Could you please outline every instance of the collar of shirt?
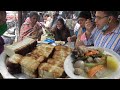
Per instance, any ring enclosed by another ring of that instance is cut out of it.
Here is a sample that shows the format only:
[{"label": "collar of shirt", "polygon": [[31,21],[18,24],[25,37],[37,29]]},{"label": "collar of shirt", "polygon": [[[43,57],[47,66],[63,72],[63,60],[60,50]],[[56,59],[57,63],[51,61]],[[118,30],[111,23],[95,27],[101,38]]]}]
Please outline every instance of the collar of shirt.
[{"label": "collar of shirt", "polygon": [[108,34],[112,34],[112,33],[116,34],[120,34],[120,23],[113,31],[108,33]]},{"label": "collar of shirt", "polygon": [[116,29],[115,29],[111,32],[118,34],[120,34],[120,24],[119,24]]},{"label": "collar of shirt", "polygon": [[[116,27],[118,28],[116,28],[111,32],[107,33],[106,35],[114,33],[115,34],[120,34],[120,24]],[[98,29],[97,28],[96,26],[96,31],[98,31],[102,33],[103,34],[102,30]]]}]

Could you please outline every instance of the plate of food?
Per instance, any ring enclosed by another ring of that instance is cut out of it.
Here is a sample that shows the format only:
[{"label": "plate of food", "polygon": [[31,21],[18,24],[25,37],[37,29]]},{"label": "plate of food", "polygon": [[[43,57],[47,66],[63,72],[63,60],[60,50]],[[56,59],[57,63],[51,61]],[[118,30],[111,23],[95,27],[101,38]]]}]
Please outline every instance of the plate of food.
[{"label": "plate of food", "polygon": [[59,78],[66,78],[67,76],[65,72],[63,67],[64,65],[65,58],[71,53],[71,48],[68,48],[70,47],[60,45],[56,46],[48,44],[42,44],[37,46],[37,44],[35,40],[28,38],[26,38],[26,39],[20,42],[16,43],[12,45],[6,45],[5,48],[4,52],[1,54],[0,59],[1,57],[0,64],[0,71],[4,79],[5,78],[10,78],[25,79],[36,78],[34,79],[50,78],[54,79]]},{"label": "plate of food", "polygon": [[74,49],[71,54],[67,57],[64,63],[64,68],[66,73],[70,78],[75,79],[119,79],[120,77],[120,59],[119,61],[120,56],[118,54],[111,50],[106,48],[94,47],[87,47],[81,46],[79,47]]}]

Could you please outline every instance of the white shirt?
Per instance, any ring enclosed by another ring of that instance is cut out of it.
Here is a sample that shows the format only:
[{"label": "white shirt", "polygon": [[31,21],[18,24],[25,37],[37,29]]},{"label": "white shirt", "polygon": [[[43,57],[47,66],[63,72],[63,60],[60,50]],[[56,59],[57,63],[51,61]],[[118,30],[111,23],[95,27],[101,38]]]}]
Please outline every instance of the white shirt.
[{"label": "white shirt", "polygon": [[78,24],[77,22],[74,28],[74,33],[79,30],[80,26],[79,22]]},{"label": "white shirt", "polygon": [[50,17],[48,17],[44,25],[46,26],[44,27],[50,27],[50,26],[52,22],[52,18]]}]

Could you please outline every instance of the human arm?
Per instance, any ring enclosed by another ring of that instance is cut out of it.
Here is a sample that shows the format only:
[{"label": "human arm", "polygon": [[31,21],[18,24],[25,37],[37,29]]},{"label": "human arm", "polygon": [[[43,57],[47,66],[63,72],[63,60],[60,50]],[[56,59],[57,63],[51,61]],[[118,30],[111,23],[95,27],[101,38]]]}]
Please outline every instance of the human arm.
[{"label": "human arm", "polygon": [[75,35],[72,36],[67,38],[67,41],[70,42],[75,42],[77,38],[77,36]]},{"label": "human arm", "polygon": [[93,41],[94,33],[95,29],[94,31],[95,25],[94,26],[93,22],[90,22],[92,21],[88,19],[85,23],[86,32],[84,33],[80,32],[83,30],[79,30],[78,36],[76,42],[76,46],[84,45],[89,46],[89,45],[93,45]]}]

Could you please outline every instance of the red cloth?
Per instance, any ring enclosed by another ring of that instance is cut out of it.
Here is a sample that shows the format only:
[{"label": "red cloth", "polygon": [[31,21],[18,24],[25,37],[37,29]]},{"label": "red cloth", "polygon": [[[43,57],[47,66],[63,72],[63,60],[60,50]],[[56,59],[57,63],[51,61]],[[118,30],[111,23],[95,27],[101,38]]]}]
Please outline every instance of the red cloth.
[{"label": "red cloth", "polygon": [[85,33],[83,33],[80,38],[81,41],[85,41],[86,40],[86,36]]},{"label": "red cloth", "polygon": [[[21,40],[25,37],[30,35],[32,32],[32,28],[34,27],[31,26],[31,22],[29,16],[22,25],[20,31],[20,40]],[[41,24],[38,22],[37,21],[35,25],[38,25],[41,29]],[[30,30],[30,31],[29,32],[29,30]]]}]

